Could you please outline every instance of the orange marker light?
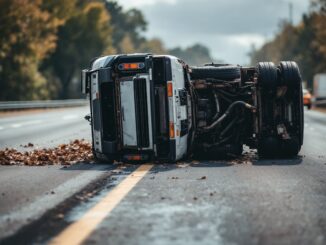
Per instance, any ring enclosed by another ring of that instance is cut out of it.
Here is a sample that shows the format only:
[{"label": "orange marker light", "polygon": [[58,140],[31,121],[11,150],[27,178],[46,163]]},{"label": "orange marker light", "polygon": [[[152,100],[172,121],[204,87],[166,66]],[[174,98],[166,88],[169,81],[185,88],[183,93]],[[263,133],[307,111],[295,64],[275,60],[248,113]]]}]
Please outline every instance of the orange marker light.
[{"label": "orange marker light", "polygon": [[133,70],[142,69],[146,66],[145,65],[144,63],[121,63],[123,64],[119,64],[118,69],[121,70]]},{"label": "orange marker light", "polygon": [[167,91],[168,97],[172,97],[173,95],[173,84],[171,83],[167,83]]},{"label": "orange marker light", "polygon": [[132,161],[138,161],[142,160],[142,156],[140,155],[129,155],[128,157],[127,155],[127,160]]},{"label": "orange marker light", "polygon": [[126,63],[128,64],[124,64],[124,69],[138,69],[138,63]]},{"label": "orange marker light", "polygon": [[169,127],[169,132],[170,138],[173,138],[171,139],[175,138],[174,123],[170,122]]}]

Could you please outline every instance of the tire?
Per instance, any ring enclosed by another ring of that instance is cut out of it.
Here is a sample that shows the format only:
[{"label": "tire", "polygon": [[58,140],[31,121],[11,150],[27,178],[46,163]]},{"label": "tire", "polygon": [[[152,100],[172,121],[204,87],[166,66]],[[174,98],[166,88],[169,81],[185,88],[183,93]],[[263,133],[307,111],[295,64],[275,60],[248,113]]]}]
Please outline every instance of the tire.
[{"label": "tire", "polygon": [[312,105],[310,104],[307,105],[308,110],[310,110]]},{"label": "tire", "polygon": [[271,148],[275,148],[273,151],[277,150],[276,149],[276,141],[273,139],[274,137],[272,132],[274,132],[276,128],[276,123],[274,115],[275,108],[276,90],[278,83],[278,76],[277,69],[273,62],[259,62],[257,65],[256,70],[258,74],[258,84],[259,90],[258,97],[259,95],[258,104],[259,102],[260,125],[262,125],[260,133],[260,137],[258,148],[258,154],[263,157],[267,157],[271,156],[268,150],[270,148],[266,145],[271,145]]},{"label": "tire", "polygon": [[293,117],[293,125],[288,130],[291,138],[289,142],[283,141],[283,150],[286,156],[291,157],[296,156],[299,152],[303,143],[304,129],[304,111],[302,87],[302,81],[300,71],[297,64],[292,61],[284,61],[279,64],[280,74],[280,80],[282,85],[288,87],[288,91],[286,95],[285,95],[288,102],[292,105]]},{"label": "tire", "polygon": [[206,66],[202,67],[191,67],[191,71],[190,75],[192,80],[205,79],[217,79],[227,81],[232,81],[241,77],[241,72],[240,67],[236,66],[216,66],[218,67],[212,66]]},{"label": "tire", "polygon": [[260,87],[264,90],[269,91],[275,91],[278,85],[278,76],[277,69],[274,64],[273,62],[259,62],[256,69],[257,69],[258,75],[258,83]]},{"label": "tire", "polygon": [[297,64],[295,63],[297,62],[289,61],[282,61],[279,66],[280,72],[281,73],[280,80],[281,85],[284,85],[292,87],[296,87],[298,83],[301,83],[301,75]]}]

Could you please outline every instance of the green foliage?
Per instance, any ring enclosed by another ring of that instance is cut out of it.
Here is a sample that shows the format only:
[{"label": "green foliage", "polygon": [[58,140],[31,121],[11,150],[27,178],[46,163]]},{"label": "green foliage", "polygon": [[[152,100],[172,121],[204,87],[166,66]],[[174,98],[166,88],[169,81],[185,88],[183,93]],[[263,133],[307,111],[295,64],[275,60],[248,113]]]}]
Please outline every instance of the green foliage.
[{"label": "green foliage", "polygon": [[[98,2],[88,2],[74,9],[74,13],[67,20],[64,25],[59,28],[57,47],[53,54],[44,62],[43,70],[50,70],[51,77],[49,79],[58,78],[61,83],[60,92],[58,96],[61,98],[75,97],[79,95],[76,90],[71,87],[73,78],[78,76],[79,72],[82,67],[87,67],[91,59],[96,56],[100,55],[111,48],[111,27],[108,25],[110,17],[103,4]],[[77,83],[74,87],[79,87]]]},{"label": "green foliage", "polygon": [[167,52],[164,46],[164,45],[160,39],[154,38],[149,40],[145,40],[140,44],[139,51],[140,52],[146,53],[159,54],[163,54]]},{"label": "green foliage", "polygon": [[200,44],[196,44],[192,46],[184,49],[183,49],[179,47],[169,50],[169,53],[182,59],[190,65],[204,65],[202,64],[213,62],[213,60],[210,55],[209,49],[206,47]]},{"label": "green foliage", "polygon": [[253,65],[260,61],[270,60],[277,63],[282,60],[294,60],[299,64],[303,78],[308,82],[308,86],[311,87],[313,77],[316,73],[325,72],[326,70],[326,0],[317,0],[312,2],[312,10],[308,15],[304,15],[301,22],[297,25],[293,26],[288,23],[284,23],[278,34],[276,36],[272,41],[268,42],[259,49],[251,53],[251,61]]},{"label": "green foliage", "polygon": [[125,10],[115,1],[103,0],[0,0],[0,100],[62,99],[67,98],[81,97],[79,90],[79,70],[88,66],[91,59],[102,54],[131,53],[138,52],[160,54],[169,52],[186,60],[191,64],[200,64],[211,61],[209,50],[205,47],[198,44],[185,49],[177,48],[169,51],[165,49],[164,45],[158,38],[146,39],[143,35],[147,27],[147,23],[142,13],[136,9]]},{"label": "green foliage", "polygon": [[59,23],[51,18],[49,13],[42,8],[42,0],[0,0],[0,82],[1,86],[0,95],[0,100],[15,100],[40,99],[48,97],[47,82],[38,70],[39,62],[54,49],[56,45],[56,37],[55,33]]},{"label": "green foliage", "polygon": [[122,7],[115,1],[105,1],[105,6],[107,10],[110,14],[112,18],[110,23],[112,28],[112,43],[117,53],[130,53],[131,50],[137,50],[145,40],[141,35],[145,30],[146,32],[147,24],[143,15],[139,10],[135,9],[131,9],[125,12]]}]

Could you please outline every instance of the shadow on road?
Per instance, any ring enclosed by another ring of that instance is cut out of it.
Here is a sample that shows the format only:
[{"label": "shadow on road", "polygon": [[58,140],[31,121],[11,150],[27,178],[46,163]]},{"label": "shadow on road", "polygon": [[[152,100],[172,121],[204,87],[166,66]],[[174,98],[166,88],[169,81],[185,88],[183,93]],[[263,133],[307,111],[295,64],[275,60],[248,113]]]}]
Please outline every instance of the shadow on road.
[{"label": "shadow on road", "polygon": [[[160,172],[163,171],[169,171],[177,168],[190,167],[198,168],[202,168],[213,167],[211,168],[229,167],[242,165],[255,166],[269,166],[273,165],[286,166],[297,165],[301,164],[303,160],[301,156],[291,159],[259,159],[256,154],[245,154],[240,157],[232,159],[220,159],[216,160],[206,159],[185,159],[184,161],[180,161],[176,163],[166,163],[152,162],[156,166],[151,170]],[[68,171],[82,170],[89,171],[102,171],[123,170],[123,172],[129,172],[134,170],[143,163],[131,162],[133,163],[117,163],[113,164],[99,163],[82,163],[69,166],[64,166],[59,170]]]},{"label": "shadow on road", "polygon": [[301,156],[298,156],[298,157],[291,159],[267,159],[253,160],[252,163],[254,165],[264,166],[279,165],[298,165],[302,163],[302,161],[303,161]]},{"label": "shadow on road", "polygon": [[116,165],[109,164],[95,163],[78,163],[76,164],[70,165],[66,165],[61,167],[60,170],[69,171],[73,171],[78,170],[78,171],[82,170],[89,171],[89,170],[96,171],[107,171],[115,169],[118,166]]}]

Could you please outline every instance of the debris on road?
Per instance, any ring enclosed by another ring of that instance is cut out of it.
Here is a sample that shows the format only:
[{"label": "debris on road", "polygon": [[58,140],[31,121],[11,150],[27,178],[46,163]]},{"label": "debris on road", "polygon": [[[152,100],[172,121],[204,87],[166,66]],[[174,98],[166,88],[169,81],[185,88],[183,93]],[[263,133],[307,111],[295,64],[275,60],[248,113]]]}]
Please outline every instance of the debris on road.
[{"label": "debris on road", "polygon": [[34,147],[34,144],[33,143],[29,143],[25,145],[19,145],[24,148],[29,148]]},{"label": "debris on road", "polygon": [[76,139],[68,144],[62,144],[54,148],[46,149],[37,149],[27,152],[20,152],[15,149],[11,148],[7,148],[4,150],[0,150],[0,165],[22,165],[33,166],[56,165],[70,165],[83,162],[92,162],[93,160],[92,148],[90,143],[84,140],[80,140]]},{"label": "debris on road", "polygon": [[176,167],[177,166],[179,168],[185,168],[190,166],[190,164],[186,163],[177,163]]},{"label": "debris on road", "polygon": [[249,149],[240,157],[236,158],[231,161],[230,162],[231,165],[246,164],[252,165],[252,161],[257,159],[256,151],[254,150],[249,150]]},{"label": "debris on road", "polygon": [[199,180],[205,180],[206,178],[206,176],[202,176]]}]

